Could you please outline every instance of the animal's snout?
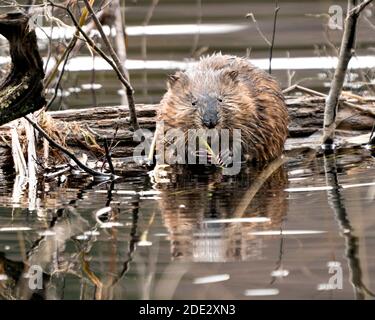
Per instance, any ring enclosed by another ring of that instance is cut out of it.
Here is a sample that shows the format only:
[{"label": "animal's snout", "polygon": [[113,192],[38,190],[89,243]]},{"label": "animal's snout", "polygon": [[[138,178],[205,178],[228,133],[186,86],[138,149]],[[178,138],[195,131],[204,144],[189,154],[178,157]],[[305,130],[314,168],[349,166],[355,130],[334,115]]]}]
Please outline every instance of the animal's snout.
[{"label": "animal's snout", "polygon": [[202,121],[204,126],[210,129],[214,128],[218,123],[219,118],[218,115],[217,104],[217,100],[213,98],[209,97],[205,102],[205,105],[203,110]]},{"label": "animal's snout", "polygon": [[217,114],[205,114],[203,117],[203,125],[210,129],[214,128],[217,124],[218,123],[218,119]]}]

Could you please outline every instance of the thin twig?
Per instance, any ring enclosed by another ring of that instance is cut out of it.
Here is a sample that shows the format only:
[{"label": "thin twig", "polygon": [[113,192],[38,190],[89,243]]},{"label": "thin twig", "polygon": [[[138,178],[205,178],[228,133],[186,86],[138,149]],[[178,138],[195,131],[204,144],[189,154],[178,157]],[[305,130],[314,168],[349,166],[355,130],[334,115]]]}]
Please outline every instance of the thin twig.
[{"label": "thin twig", "polygon": [[45,108],[45,111],[48,111],[50,107],[56,98],[58,94],[59,88],[60,90],[60,85],[62,78],[64,74],[66,65],[69,58],[69,56],[74,47],[75,46],[69,46],[66,51],[63,64],[62,69],[59,75],[59,77],[55,85],[54,92],[53,96],[52,97],[48,102]]},{"label": "thin twig", "polygon": [[269,58],[269,73],[270,75],[272,71],[271,67],[273,52],[274,44],[276,29],[277,15],[280,8],[278,5],[278,1],[276,0],[275,3],[274,17],[273,24],[273,30],[271,43],[270,47]]},{"label": "thin twig", "polygon": [[[144,27],[148,26],[150,22],[154,12],[158,4],[159,0],[152,0],[152,2],[147,12],[144,20],[142,24],[143,28]],[[145,32],[142,37],[141,42],[141,56],[142,60],[146,61],[147,59],[147,33]],[[146,96],[148,95],[148,88],[147,90],[148,84],[147,69],[144,69],[143,76],[143,95]]]},{"label": "thin twig", "polygon": [[268,46],[271,46],[271,43],[266,37],[261,30],[253,13],[251,12],[246,15],[246,18],[251,18],[259,34],[265,42],[266,42]]},{"label": "thin twig", "polygon": [[[287,81],[289,88],[292,84],[292,80],[296,73],[296,71],[291,72],[291,71],[288,67],[287,74],[287,79],[288,83]],[[287,58],[290,59],[290,53],[288,50],[286,53]]]},{"label": "thin twig", "polygon": [[[91,47],[107,62],[108,62],[115,72],[119,79],[124,85],[127,89],[126,91],[127,93],[129,105],[130,120],[132,121],[132,113],[136,114],[135,109],[135,105],[133,95],[133,89],[128,81],[121,72],[115,63],[95,44],[83,30],[74,16],[72,12],[69,7],[61,6],[50,1],[53,5],[59,8],[65,9],[71,18],[73,23]],[[139,128],[138,121],[136,124],[132,124],[134,130]],[[135,119],[136,121],[136,116]]]},{"label": "thin twig", "polygon": [[108,145],[107,139],[105,139],[104,142],[105,153],[106,157],[110,170],[113,175],[115,175],[115,172],[114,167],[112,161],[111,153],[109,148]]},{"label": "thin twig", "polygon": [[349,14],[354,14],[359,15],[366,7],[366,6],[372,2],[372,0],[366,0],[360,3],[360,4],[353,8],[349,11]]},{"label": "thin twig", "polygon": [[200,35],[200,27],[202,23],[202,0],[196,0],[197,2],[197,19],[196,23],[198,27],[198,32],[194,35],[193,46],[192,44],[191,55],[193,57],[195,57],[195,54],[198,48],[199,41]]},{"label": "thin twig", "polygon": [[115,178],[113,174],[104,173],[96,171],[88,167],[84,164],[71,152],[56,142],[51,138],[49,136],[39,125],[27,116],[25,116],[26,120],[28,120],[31,125],[53,146],[58,149],[74,161],[77,165],[80,168],[86,172],[93,176],[106,176],[111,178]]},{"label": "thin twig", "polygon": [[126,74],[120,61],[105,33],[99,20],[94,12],[89,0],[84,0],[87,9],[91,15],[95,24],[110,55],[117,68],[125,80],[123,83],[126,89],[126,93],[128,100],[130,117],[130,121],[134,131],[138,130],[139,126],[135,109],[135,104],[133,95],[134,91],[130,83],[127,78]]},{"label": "thin twig", "polygon": [[285,94],[295,90],[299,90],[306,93],[322,97],[326,97],[327,95],[323,93],[307,88],[296,84],[295,84],[283,90],[283,94]]},{"label": "thin twig", "polygon": [[[115,38],[114,38],[116,46],[116,51],[120,61],[121,61],[124,68],[124,71],[129,82],[130,80],[130,76],[128,70],[126,69],[127,53],[126,34],[125,27],[126,23],[125,18],[125,7],[122,10],[120,0],[112,0],[109,10],[113,10],[112,11],[115,17],[113,22],[116,32]],[[124,94],[121,97],[121,105],[128,105],[128,102],[126,94]],[[125,93],[126,89],[123,85],[124,93]],[[126,5],[124,1],[124,7]],[[124,14],[121,13],[124,12]]]},{"label": "thin twig", "polygon": [[[66,49],[60,57],[53,69],[45,79],[44,84],[45,87],[48,87],[49,85],[55,77],[56,74],[60,65],[65,59],[67,54],[71,52],[71,51],[75,46],[77,42],[79,33],[76,29],[76,31],[73,37],[70,41],[67,48]],[[78,24],[80,27],[84,25],[86,21],[88,14],[88,13],[87,9],[84,9],[79,20]],[[54,4],[52,1],[48,0],[48,1],[51,5],[51,6],[66,10],[66,7],[65,7],[61,5]],[[94,2],[94,0],[89,1]]]},{"label": "thin twig", "polygon": [[[54,25],[52,20],[51,19],[50,26],[51,30],[50,31],[50,35],[47,35],[49,43],[48,44],[48,49],[47,58],[45,64],[44,73],[48,72],[47,71],[48,65],[50,61],[52,54],[52,41],[53,31]],[[54,8],[52,6],[51,15],[53,14],[53,10]]]},{"label": "thin twig", "polygon": [[269,47],[269,74],[271,74],[271,65],[273,53],[274,44],[276,29],[277,15],[280,8],[278,5],[278,1],[276,0],[275,3],[274,15],[273,26],[273,30],[271,42],[266,37],[261,30],[255,17],[253,13],[251,12],[246,14],[246,18],[251,18],[255,26],[255,27],[259,34]]}]

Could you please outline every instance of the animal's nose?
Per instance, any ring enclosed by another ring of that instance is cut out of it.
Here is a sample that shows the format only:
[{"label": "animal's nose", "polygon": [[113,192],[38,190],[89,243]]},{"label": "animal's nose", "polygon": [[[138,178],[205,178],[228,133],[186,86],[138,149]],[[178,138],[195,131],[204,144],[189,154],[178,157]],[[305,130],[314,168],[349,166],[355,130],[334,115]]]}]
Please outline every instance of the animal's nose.
[{"label": "animal's nose", "polygon": [[204,118],[203,121],[204,126],[208,128],[209,129],[211,129],[215,127],[217,123],[218,122],[213,119],[209,118]]},{"label": "animal's nose", "polygon": [[202,120],[204,126],[210,129],[214,128],[218,123],[218,117],[217,100],[216,98],[208,97],[205,101],[204,106]]}]

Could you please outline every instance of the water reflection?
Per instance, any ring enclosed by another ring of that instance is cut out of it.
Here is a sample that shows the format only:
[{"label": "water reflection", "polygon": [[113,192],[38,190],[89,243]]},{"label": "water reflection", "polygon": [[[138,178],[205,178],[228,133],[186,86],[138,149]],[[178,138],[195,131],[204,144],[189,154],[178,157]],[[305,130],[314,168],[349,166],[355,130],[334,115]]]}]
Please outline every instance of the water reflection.
[{"label": "water reflection", "polygon": [[358,237],[354,233],[354,229],[351,224],[345,205],[345,200],[341,191],[342,188],[339,182],[337,171],[336,156],[332,154],[324,157],[324,163],[326,182],[331,188],[331,189],[327,191],[328,202],[334,213],[338,224],[341,235],[345,240],[345,255],[347,259],[350,272],[350,280],[355,294],[355,298],[361,300],[365,299],[367,295],[370,297],[375,297],[375,294],[369,290],[362,280],[362,271],[359,253]]},{"label": "water reflection", "polygon": [[[41,289],[36,288],[35,290],[30,289],[28,282],[29,279],[24,276],[27,275],[27,271],[25,272],[28,268],[24,263],[16,261],[11,260],[6,258],[4,253],[0,251],[0,298],[5,299],[11,300],[18,299],[25,299],[38,300],[46,298],[45,291],[45,286]],[[49,283],[50,277],[45,273],[43,273],[42,278],[44,283]]]},{"label": "water reflection", "polygon": [[[373,160],[363,151],[353,149],[352,153],[324,157],[302,155],[287,162],[277,161],[263,168],[244,167],[238,176],[223,176],[220,171],[212,168],[182,167],[165,169],[162,176],[167,179],[159,181],[156,171],[152,181],[147,175],[124,178],[115,182],[96,182],[87,177],[70,175],[63,179],[49,180],[39,185],[33,211],[29,207],[27,186],[17,192],[18,196],[12,203],[13,189],[2,183],[0,215],[0,296],[4,299],[126,299],[218,298],[218,291],[221,298],[327,298],[334,297],[363,299],[372,297],[373,253],[373,216],[373,199],[371,195]],[[335,289],[329,280],[332,275],[328,272],[331,267],[342,268],[342,289]],[[30,289],[30,283],[35,267],[42,269],[42,288]],[[365,218],[365,226],[358,223],[362,214]]]},{"label": "water reflection", "polygon": [[186,167],[181,167],[167,173],[170,184],[157,184],[157,188],[161,191],[159,203],[164,221],[169,233],[172,255],[174,259],[199,262],[216,262],[243,261],[257,257],[260,253],[258,249],[260,239],[254,236],[253,232],[280,228],[287,209],[287,202],[284,190],[288,182],[285,170],[281,166],[268,176],[258,180],[267,167],[256,170],[252,167],[245,167],[239,176],[225,176],[219,171],[211,173],[195,171]]}]

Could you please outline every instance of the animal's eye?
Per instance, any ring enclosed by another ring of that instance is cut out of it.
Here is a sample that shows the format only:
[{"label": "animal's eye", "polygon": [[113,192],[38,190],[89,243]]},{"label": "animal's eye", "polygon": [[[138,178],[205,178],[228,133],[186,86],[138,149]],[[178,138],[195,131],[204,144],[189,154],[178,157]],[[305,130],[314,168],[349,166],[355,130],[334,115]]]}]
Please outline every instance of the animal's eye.
[{"label": "animal's eye", "polygon": [[223,99],[220,97],[217,98],[217,99],[220,103],[223,102]]},{"label": "animal's eye", "polygon": [[191,104],[193,105],[191,106],[196,106],[197,105],[197,101],[195,100],[193,100]]}]

